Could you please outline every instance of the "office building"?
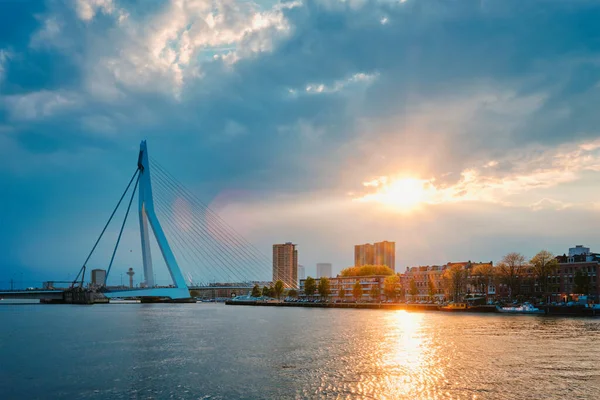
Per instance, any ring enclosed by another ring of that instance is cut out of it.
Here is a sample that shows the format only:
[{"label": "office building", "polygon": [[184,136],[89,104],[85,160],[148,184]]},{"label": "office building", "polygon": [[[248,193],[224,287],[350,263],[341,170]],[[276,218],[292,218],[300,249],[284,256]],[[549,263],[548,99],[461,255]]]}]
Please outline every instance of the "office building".
[{"label": "office building", "polygon": [[99,286],[105,286],[106,284],[106,270],[100,269],[95,269],[91,271],[91,277],[92,285]]},{"label": "office building", "polygon": [[273,244],[273,282],[279,280],[283,281],[286,287],[291,287],[298,288],[298,256],[296,248],[296,245],[290,242],[287,242],[283,244]]},{"label": "office building", "polygon": [[306,278],[306,274],[305,267],[302,265],[298,265],[298,279],[301,280]]},{"label": "office building", "polygon": [[332,275],[332,264],[330,263],[317,263],[316,268],[317,274],[317,278],[325,277],[330,278]]}]

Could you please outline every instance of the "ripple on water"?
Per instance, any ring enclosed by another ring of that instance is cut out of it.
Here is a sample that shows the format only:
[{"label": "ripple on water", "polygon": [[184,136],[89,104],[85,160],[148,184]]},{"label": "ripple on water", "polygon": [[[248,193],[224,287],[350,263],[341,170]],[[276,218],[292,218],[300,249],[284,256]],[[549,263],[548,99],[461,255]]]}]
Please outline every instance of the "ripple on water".
[{"label": "ripple on water", "polygon": [[[0,308],[0,360],[11,360],[10,364],[0,362],[0,399],[51,398],[120,399],[140,398],[209,399],[303,399],[308,398],[357,399],[530,399],[597,398],[600,388],[597,360],[600,353],[600,320],[486,315],[451,315],[439,313],[409,313],[401,311],[294,309],[235,307],[211,304],[187,305],[113,305],[84,308],[31,306]],[[77,327],[62,321],[77,320]]]}]

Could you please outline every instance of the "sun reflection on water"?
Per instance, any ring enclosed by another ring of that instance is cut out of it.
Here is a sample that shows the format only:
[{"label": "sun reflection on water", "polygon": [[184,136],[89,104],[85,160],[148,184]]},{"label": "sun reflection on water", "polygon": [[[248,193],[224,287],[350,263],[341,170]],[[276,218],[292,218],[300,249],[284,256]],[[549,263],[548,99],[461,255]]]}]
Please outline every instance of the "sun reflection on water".
[{"label": "sun reflection on water", "polygon": [[382,359],[387,382],[380,385],[392,390],[386,397],[391,398],[420,398],[435,399],[442,395],[436,389],[444,378],[444,362],[438,358],[436,347],[431,335],[423,333],[423,324],[424,314],[418,313],[408,313],[403,310],[387,314],[385,323],[386,331],[381,346]]}]

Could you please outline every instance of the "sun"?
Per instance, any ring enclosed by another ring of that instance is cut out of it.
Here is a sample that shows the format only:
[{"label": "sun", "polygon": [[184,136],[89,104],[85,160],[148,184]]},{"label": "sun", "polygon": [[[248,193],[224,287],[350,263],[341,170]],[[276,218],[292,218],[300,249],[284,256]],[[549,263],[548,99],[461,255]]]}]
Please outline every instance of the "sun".
[{"label": "sun", "polygon": [[402,209],[409,210],[414,208],[425,200],[425,181],[413,178],[401,178],[391,182],[385,186],[380,190],[381,200],[384,203]]},{"label": "sun", "polygon": [[421,205],[430,201],[431,193],[433,189],[430,181],[426,180],[409,177],[401,177],[403,178],[387,179],[387,178],[365,183],[365,186],[369,186],[376,187],[376,192],[368,194],[360,199],[360,201],[377,202],[402,212],[412,211]]}]

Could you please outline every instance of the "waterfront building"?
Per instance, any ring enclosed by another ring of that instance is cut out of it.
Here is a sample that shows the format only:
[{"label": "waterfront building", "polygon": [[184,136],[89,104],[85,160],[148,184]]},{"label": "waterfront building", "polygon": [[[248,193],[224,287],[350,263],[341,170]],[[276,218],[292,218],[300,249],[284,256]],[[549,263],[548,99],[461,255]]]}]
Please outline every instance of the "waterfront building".
[{"label": "waterfront building", "polygon": [[569,257],[572,257],[578,255],[586,255],[590,254],[590,248],[586,247],[582,245],[576,245],[575,247],[569,248],[569,254],[568,252]]},{"label": "waterfront building", "polygon": [[273,244],[273,282],[279,280],[283,281],[286,287],[298,287],[298,254],[295,243],[287,242],[283,244]]},{"label": "waterfront building", "polygon": [[369,244],[355,245],[355,252],[354,256],[355,262],[354,266],[373,265],[385,265],[395,271],[395,242],[385,241],[377,242],[373,244]]},{"label": "waterfront building", "polygon": [[[557,270],[549,277],[550,285],[554,289],[551,295],[551,301],[569,301],[570,298],[578,297],[580,295],[589,295],[592,300],[598,303],[600,291],[600,259],[600,254],[592,253],[589,248],[578,245],[574,248],[570,248],[568,256],[564,254],[556,257],[558,264]],[[585,282],[584,287],[578,287],[577,282],[577,274],[582,275]],[[577,293],[583,291],[587,293]]]},{"label": "waterfront building", "polygon": [[266,286],[272,286],[272,282],[264,281],[254,281],[252,282],[224,282],[212,283],[207,286],[194,286],[190,287],[190,293],[192,296],[205,301],[215,301],[219,302],[228,300],[236,296],[240,296],[249,295],[253,289],[254,285],[258,285],[261,289]]},{"label": "waterfront building", "polygon": [[[383,275],[372,275],[374,276],[334,277],[329,279],[331,293],[329,297],[330,299],[346,301],[345,300],[351,301],[354,300],[353,288],[357,281],[361,283],[362,295],[359,301],[378,301],[384,299],[384,280],[389,276]],[[299,296],[300,298],[306,297],[304,290],[306,278],[300,281]],[[339,299],[340,290],[343,286],[345,294],[344,299]],[[373,298],[373,287],[377,288],[377,298]],[[318,292],[315,292],[314,297],[319,297]]]},{"label": "waterfront building", "polygon": [[317,263],[316,267],[317,275],[316,273],[317,278],[325,277],[329,277],[328,278],[332,276],[332,264],[330,263]]},{"label": "waterfront building", "polygon": [[[420,301],[425,300],[442,301],[445,297],[445,292],[443,284],[443,274],[448,265],[437,266],[439,265],[434,265],[430,266],[423,266],[407,267],[404,274],[403,285],[405,292],[405,299],[413,301]],[[411,288],[411,281],[414,281],[417,290],[416,294]]]},{"label": "waterfront building", "polygon": [[106,284],[106,270],[100,269],[95,269],[91,271],[91,281],[92,285],[99,286],[99,287],[107,285]]},{"label": "waterfront building", "polygon": [[306,271],[304,266],[302,265],[298,265],[298,279],[305,279],[306,277]]}]

